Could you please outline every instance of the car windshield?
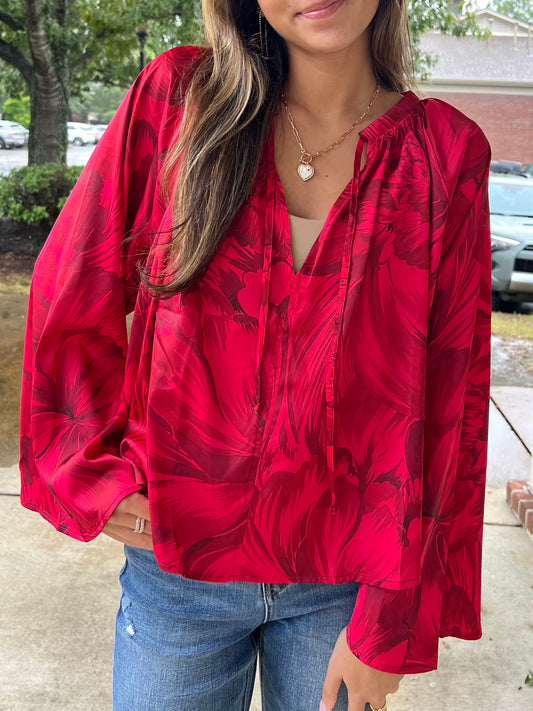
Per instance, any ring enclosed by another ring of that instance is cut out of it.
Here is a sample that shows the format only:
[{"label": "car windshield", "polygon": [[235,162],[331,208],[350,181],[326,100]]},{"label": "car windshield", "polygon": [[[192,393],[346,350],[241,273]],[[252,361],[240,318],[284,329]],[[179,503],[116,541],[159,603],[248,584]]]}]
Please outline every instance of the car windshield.
[{"label": "car windshield", "polygon": [[514,182],[489,182],[490,208],[490,214],[519,216],[522,217],[533,217],[533,182],[529,182],[525,179],[524,184],[518,184]]}]

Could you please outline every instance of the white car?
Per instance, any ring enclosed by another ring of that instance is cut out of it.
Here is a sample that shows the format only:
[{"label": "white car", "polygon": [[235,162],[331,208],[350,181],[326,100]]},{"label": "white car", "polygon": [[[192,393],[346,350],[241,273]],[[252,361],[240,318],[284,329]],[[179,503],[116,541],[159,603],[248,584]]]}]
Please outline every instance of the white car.
[{"label": "white car", "polygon": [[23,147],[26,143],[28,131],[18,123],[12,121],[0,120],[0,149],[19,147]]},{"label": "white car", "polygon": [[98,142],[98,134],[90,124],[75,122],[67,122],[68,142],[77,146],[81,146],[89,144],[94,144]]},{"label": "white car", "polygon": [[104,132],[107,128],[108,124],[96,124],[92,127],[94,128],[98,135],[98,140],[101,138]]}]

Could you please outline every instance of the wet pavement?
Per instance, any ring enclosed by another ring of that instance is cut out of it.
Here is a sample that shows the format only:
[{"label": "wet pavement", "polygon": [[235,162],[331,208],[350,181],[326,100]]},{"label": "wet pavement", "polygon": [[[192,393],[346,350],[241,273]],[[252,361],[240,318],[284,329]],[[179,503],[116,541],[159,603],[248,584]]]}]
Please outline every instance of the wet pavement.
[{"label": "wet pavement", "polygon": [[492,345],[491,364],[492,374],[491,381],[494,386],[509,385],[533,387],[533,314],[530,314],[532,339],[515,338],[507,339],[492,335]]},{"label": "wet pavement", "polygon": [[[28,157],[28,153],[27,148],[15,148],[0,150],[0,174],[8,174],[12,169],[22,167],[27,165]],[[78,147],[74,146],[69,146],[67,152],[67,165],[85,165],[94,149],[95,145],[87,145]]]}]

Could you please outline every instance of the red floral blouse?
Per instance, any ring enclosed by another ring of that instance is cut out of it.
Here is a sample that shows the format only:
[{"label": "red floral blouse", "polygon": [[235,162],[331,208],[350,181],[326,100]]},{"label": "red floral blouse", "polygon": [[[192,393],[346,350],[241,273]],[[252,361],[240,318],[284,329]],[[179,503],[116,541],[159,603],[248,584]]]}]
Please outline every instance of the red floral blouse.
[{"label": "red floral blouse", "polygon": [[[185,80],[199,49],[179,47],[157,58],[136,81],[92,156],[37,261],[31,294],[23,380],[21,473],[23,505],[39,512],[62,533],[87,541],[97,536],[121,498],[137,490],[148,494],[156,558],[164,570],[207,581],[361,583],[347,637],[352,650],[366,664],[388,672],[415,673],[436,668],[439,635],[479,638],[481,547],[488,412],[491,272],[489,226],[486,192],[489,148],[480,128],[447,104],[406,93],[396,106],[361,132],[354,165],[358,167],[365,143],[368,159],[337,199],[301,270],[295,274],[291,258],[289,219],[269,137],[253,189],[195,290],[160,302],[139,285],[138,262],[158,265],[173,216],[160,191],[160,173],[167,148],[174,142],[182,114],[178,85]],[[135,311],[128,345],[125,314]]]}]

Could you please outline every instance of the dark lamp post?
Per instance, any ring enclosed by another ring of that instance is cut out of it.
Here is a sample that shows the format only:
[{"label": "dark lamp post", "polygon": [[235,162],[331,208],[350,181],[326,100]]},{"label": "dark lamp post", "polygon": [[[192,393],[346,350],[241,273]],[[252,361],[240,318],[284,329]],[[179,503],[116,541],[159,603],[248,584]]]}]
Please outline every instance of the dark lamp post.
[{"label": "dark lamp post", "polygon": [[147,39],[149,35],[148,31],[142,28],[135,31],[140,44],[140,71],[144,70],[145,62],[145,47]]}]

